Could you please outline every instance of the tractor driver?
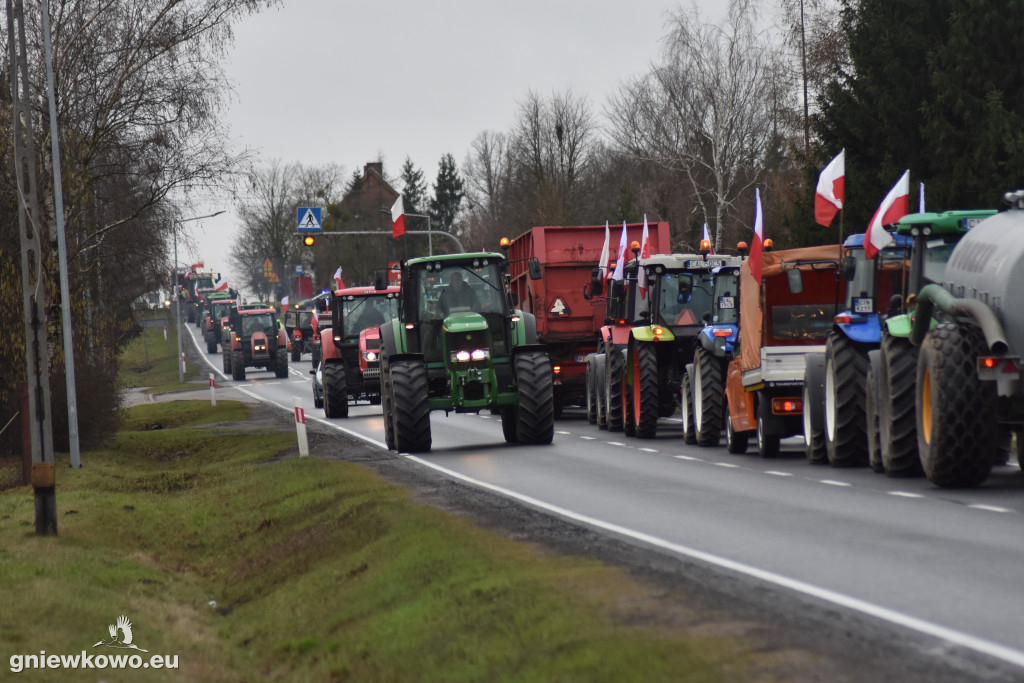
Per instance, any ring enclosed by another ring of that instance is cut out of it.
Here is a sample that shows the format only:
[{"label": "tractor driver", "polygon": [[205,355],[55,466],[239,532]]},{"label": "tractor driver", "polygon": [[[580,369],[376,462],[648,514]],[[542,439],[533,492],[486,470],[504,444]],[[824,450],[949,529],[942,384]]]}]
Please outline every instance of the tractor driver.
[{"label": "tractor driver", "polygon": [[440,300],[445,316],[449,315],[455,308],[461,308],[473,311],[479,310],[479,302],[475,292],[465,281],[462,271],[456,271],[451,276],[447,287],[440,296]]}]

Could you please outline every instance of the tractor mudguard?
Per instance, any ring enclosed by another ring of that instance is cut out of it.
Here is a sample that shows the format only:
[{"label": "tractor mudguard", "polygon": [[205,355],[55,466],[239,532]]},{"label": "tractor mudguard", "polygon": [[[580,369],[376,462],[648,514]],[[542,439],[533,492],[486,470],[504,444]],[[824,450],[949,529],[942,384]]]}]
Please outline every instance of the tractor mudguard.
[{"label": "tractor mudguard", "polygon": [[521,353],[532,352],[539,352],[547,354],[549,352],[548,345],[536,343],[534,344],[520,344],[513,347],[511,354],[513,358]]},{"label": "tractor mudguard", "polygon": [[654,326],[646,326],[644,327],[636,327],[632,329],[632,338],[642,342],[672,342],[676,339],[668,328],[659,326],[663,330],[660,336],[654,333]]},{"label": "tractor mudguard", "polygon": [[[893,337],[905,339],[909,338],[911,327],[911,318],[909,314],[902,314],[888,317],[885,321],[886,326],[889,333]],[[932,324],[934,327],[934,320]]]},{"label": "tractor mudguard", "polygon": [[516,346],[531,344],[537,344],[539,340],[537,329],[536,317],[530,313],[525,313],[521,310],[517,309],[513,311],[513,315],[517,315],[521,320],[518,324],[512,323],[513,338],[512,343]]},{"label": "tractor mudguard", "polygon": [[331,361],[336,361],[341,359],[340,352],[335,344],[331,343],[325,344],[321,341],[325,338],[329,340],[333,340],[333,333],[332,328],[328,327],[320,330],[320,334],[321,344],[320,342],[321,357],[325,363]]},{"label": "tractor mudguard", "polygon": [[841,333],[852,341],[862,343],[878,345],[881,341],[881,328],[877,314],[866,315],[864,322],[850,323],[836,323],[836,327]]}]

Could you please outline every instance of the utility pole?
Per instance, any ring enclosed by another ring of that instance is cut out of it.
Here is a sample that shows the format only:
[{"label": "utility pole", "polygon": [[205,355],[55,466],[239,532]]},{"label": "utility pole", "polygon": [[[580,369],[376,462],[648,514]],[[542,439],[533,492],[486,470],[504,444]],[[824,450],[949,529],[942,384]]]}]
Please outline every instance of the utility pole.
[{"label": "utility pole", "polygon": [[32,129],[32,112],[26,52],[23,0],[6,0],[13,129],[21,254],[25,352],[28,393],[28,428],[32,463],[31,476],[35,502],[35,529],[37,535],[57,534],[54,456],[53,452],[50,392],[49,387],[45,276],[42,266],[42,229],[36,182],[36,159]]}]

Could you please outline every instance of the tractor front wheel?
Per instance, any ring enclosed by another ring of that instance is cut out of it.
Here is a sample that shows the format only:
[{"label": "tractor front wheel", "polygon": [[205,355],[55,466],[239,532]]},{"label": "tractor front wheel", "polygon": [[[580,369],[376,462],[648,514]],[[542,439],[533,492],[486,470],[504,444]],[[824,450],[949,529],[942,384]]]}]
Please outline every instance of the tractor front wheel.
[{"label": "tractor front wheel", "polygon": [[657,431],[659,409],[658,382],[658,369],[656,352],[652,345],[645,343],[636,345],[633,361],[633,381],[631,394],[628,398],[632,400],[632,412],[634,431],[637,438],[655,438]]},{"label": "tractor front wheel", "polygon": [[702,347],[698,347],[694,353],[693,396],[693,405],[694,425],[697,443],[702,446],[718,446],[721,438],[724,385],[721,363]]},{"label": "tractor front wheel", "polygon": [[884,471],[889,477],[909,477],[920,476],[923,472],[918,452],[918,441],[915,404],[918,357],[918,349],[905,338],[896,337],[883,330],[881,349],[881,374],[878,385],[878,411],[881,458]]},{"label": "tractor front wheel", "polygon": [[[430,421],[429,392],[428,377],[424,363],[415,361],[398,361],[390,363],[390,377],[392,394],[389,399],[394,416],[394,437],[396,450],[410,453],[427,452],[431,449],[432,441]],[[401,402],[394,398],[401,397]]]},{"label": "tractor front wheel", "polygon": [[232,378],[237,381],[245,381],[245,355],[243,351],[239,350],[235,350],[231,352],[231,366]]},{"label": "tractor front wheel", "polygon": [[286,378],[288,375],[288,353],[286,348],[279,348],[276,353],[275,372],[275,376],[278,378]]},{"label": "tractor front wheel", "polygon": [[865,379],[867,372],[867,357],[862,347],[840,333],[832,332],[827,339],[825,358],[825,434],[829,462],[835,467],[853,467],[867,464],[868,456],[867,451],[865,409]]},{"label": "tractor front wheel", "polygon": [[696,444],[697,440],[695,428],[695,416],[694,395],[690,373],[684,370],[681,386],[681,399],[680,397],[681,411],[682,431],[684,443],[689,444]]},{"label": "tractor front wheel", "polygon": [[624,360],[621,351],[617,349],[609,342],[606,346],[606,358],[605,401],[607,430],[612,431],[623,431],[623,414],[622,393]]},{"label": "tractor front wheel", "polygon": [[824,417],[824,355],[820,354],[807,354],[805,365],[805,375],[802,393],[803,434],[806,460],[811,464],[828,464],[828,458],[825,440]]},{"label": "tractor front wheel", "polygon": [[525,352],[515,356],[515,370],[518,389],[518,405],[516,409],[516,417],[518,441],[524,444],[549,444],[553,438],[554,415],[552,375],[549,357],[545,353],[533,352]]},{"label": "tractor front wheel", "polygon": [[348,417],[348,400],[345,367],[343,363],[329,363],[324,366],[322,378],[324,409],[327,418]]}]

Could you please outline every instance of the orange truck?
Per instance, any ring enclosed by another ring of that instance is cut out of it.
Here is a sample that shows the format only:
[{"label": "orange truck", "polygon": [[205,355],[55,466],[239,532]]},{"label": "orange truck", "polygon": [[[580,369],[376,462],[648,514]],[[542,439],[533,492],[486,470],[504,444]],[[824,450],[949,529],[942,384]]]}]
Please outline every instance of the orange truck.
[{"label": "orange truck", "polygon": [[743,262],[740,272],[739,354],[729,362],[726,381],[726,446],[730,453],[745,453],[750,437],[755,436],[761,457],[778,455],[782,438],[803,433],[802,400],[806,353],[823,353],[837,311],[845,298],[845,282],[837,278],[839,245],[827,245],[763,253],[762,283],[757,283],[751,273],[749,259]]}]

